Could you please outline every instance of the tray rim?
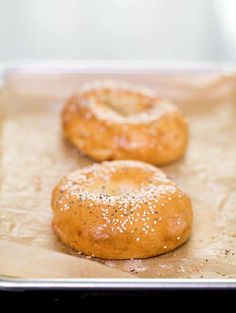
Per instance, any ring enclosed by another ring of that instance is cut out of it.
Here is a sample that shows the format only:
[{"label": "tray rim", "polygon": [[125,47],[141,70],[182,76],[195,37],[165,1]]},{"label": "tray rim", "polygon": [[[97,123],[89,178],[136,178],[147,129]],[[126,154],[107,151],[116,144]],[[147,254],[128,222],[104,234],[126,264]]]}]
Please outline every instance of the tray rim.
[{"label": "tray rim", "polygon": [[210,73],[221,73],[225,75],[229,74],[236,73],[236,63],[229,62],[187,61],[165,61],[161,62],[157,61],[139,60],[135,61],[129,60],[63,60],[59,59],[31,60],[30,59],[24,60],[20,60],[4,61],[0,61],[0,74],[11,71],[42,73],[78,73],[82,71],[89,73],[94,72],[102,72],[111,73],[115,71],[117,73],[131,72],[154,73],[162,73],[166,74],[177,73],[183,74]]},{"label": "tray rim", "polygon": [[216,290],[217,289],[221,290],[226,289],[236,290],[236,279],[190,279],[148,278],[107,278],[91,278],[59,279],[26,279],[20,278],[4,279],[0,278],[0,290],[14,290],[51,289],[72,289],[91,290],[95,289],[100,290],[120,290],[124,289],[133,290],[178,290],[176,289],[184,290],[189,289],[193,290],[200,289]]},{"label": "tray rim", "polygon": [[[142,60],[133,61],[129,60],[34,60],[15,60],[9,61],[0,61],[0,88],[4,80],[5,74],[9,72],[22,72],[44,74],[42,73],[53,74],[62,73],[66,74],[81,73],[79,72],[94,73],[102,72],[109,73],[132,73],[139,72],[143,74],[147,73],[178,74],[215,73],[220,73],[224,75],[229,75],[236,74],[236,63],[199,61],[195,62],[190,61],[184,62],[162,62]],[[236,289],[236,279],[186,279],[178,278],[174,279],[166,278],[152,278],[148,279],[144,278],[101,278],[97,279],[91,278],[59,279],[34,279],[12,278],[4,278],[0,276],[0,290],[8,290],[12,291],[17,290],[48,289],[62,289],[101,290],[120,290],[124,289],[141,290],[163,290],[178,289],[182,290],[189,289]]]}]

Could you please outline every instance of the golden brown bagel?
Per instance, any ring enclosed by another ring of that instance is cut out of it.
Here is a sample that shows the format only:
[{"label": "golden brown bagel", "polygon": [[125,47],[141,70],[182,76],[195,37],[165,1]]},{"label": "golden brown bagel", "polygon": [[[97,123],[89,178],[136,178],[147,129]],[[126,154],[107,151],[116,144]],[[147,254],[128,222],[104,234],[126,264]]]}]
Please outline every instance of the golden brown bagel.
[{"label": "golden brown bagel", "polygon": [[52,224],[57,236],[66,244],[75,250],[91,256],[107,259],[145,258],[158,255],[172,250],[186,241],[190,234],[192,222],[192,211],[190,199],[174,182],[170,181],[162,171],[146,163],[135,161],[112,161],[93,165],[79,170],[62,179],[53,191],[52,200],[53,217]]},{"label": "golden brown bagel", "polygon": [[98,161],[130,159],[143,161],[157,165],[164,164],[173,161],[182,156],[186,148],[188,137],[187,125],[183,116],[174,105],[166,101],[162,100],[143,91],[111,86],[103,87],[99,87],[88,88],[79,92],[73,96],[66,102],[62,113],[62,117],[64,133],[71,143],[75,145],[78,149],[86,155]]}]

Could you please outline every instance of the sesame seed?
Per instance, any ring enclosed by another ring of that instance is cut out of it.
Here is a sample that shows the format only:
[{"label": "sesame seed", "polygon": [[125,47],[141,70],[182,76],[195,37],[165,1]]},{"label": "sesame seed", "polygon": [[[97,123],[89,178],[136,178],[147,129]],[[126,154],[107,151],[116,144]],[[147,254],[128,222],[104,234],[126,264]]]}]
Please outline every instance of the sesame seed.
[{"label": "sesame seed", "polygon": [[136,241],[139,241],[141,239],[138,237],[137,236]]},{"label": "sesame seed", "polygon": [[163,245],[163,249],[166,249],[167,248],[166,244],[164,247]]},{"label": "sesame seed", "polygon": [[177,240],[180,240],[180,237],[178,235]]}]

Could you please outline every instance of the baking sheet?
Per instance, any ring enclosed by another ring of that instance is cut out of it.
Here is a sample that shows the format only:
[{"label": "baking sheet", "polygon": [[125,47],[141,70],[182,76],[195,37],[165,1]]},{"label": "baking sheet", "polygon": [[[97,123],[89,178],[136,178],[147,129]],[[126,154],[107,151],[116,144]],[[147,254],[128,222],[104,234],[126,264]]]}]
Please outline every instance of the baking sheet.
[{"label": "baking sheet", "polygon": [[[209,278],[236,278],[236,156],[236,80],[234,75],[219,76],[215,74],[189,75],[137,74],[55,74],[14,72],[8,74],[1,95],[1,187],[0,210],[0,275],[11,277],[38,278],[114,277]],[[98,79],[115,79],[153,87],[161,96],[170,98],[180,106],[189,120],[190,134],[190,142],[186,156],[177,162],[162,168],[169,176],[177,181],[188,193],[192,199],[194,211],[194,222],[192,236],[186,244],[172,252],[161,256],[144,260],[106,261],[85,258],[80,256],[69,255],[65,247],[58,243],[50,227],[51,212],[50,207],[51,190],[62,176],[73,170],[93,162],[79,154],[62,138],[59,115],[64,99],[84,82],[94,81]]]}]

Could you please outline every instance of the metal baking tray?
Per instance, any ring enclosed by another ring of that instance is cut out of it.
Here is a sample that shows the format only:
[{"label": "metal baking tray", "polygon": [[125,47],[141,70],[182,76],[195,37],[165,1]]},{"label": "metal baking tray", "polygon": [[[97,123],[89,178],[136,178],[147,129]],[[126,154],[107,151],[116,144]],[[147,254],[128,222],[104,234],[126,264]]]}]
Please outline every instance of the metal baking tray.
[{"label": "metal baking tray", "polygon": [[[192,76],[207,73],[218,73],[226,76],[236,72],[236,65],[232,64],[218,63],[160,63],[142,61],[136,62],[130,62],[117,61],[113,62],[95,61],[36,61],[16,61],[12,62],[4,62],[0,63],[0,90],[4,85],[6,76],[10,73],[24,72],[34,73],[35,75],[44,73],[56,75],[68,74],[72,75],[81,73],[122,74],[131,73],[135,75],[148,73],[165,75]],[[163,290],[204,289],[236,289],[236,279],[186,279],[180,278],[176,279],[162,278],[140,278],[128,279],[124,278],[112,279],[78,279],[33,279],[11,278],[0,277],[0,290],[22,290],[59,289],[96,290]]]}]

